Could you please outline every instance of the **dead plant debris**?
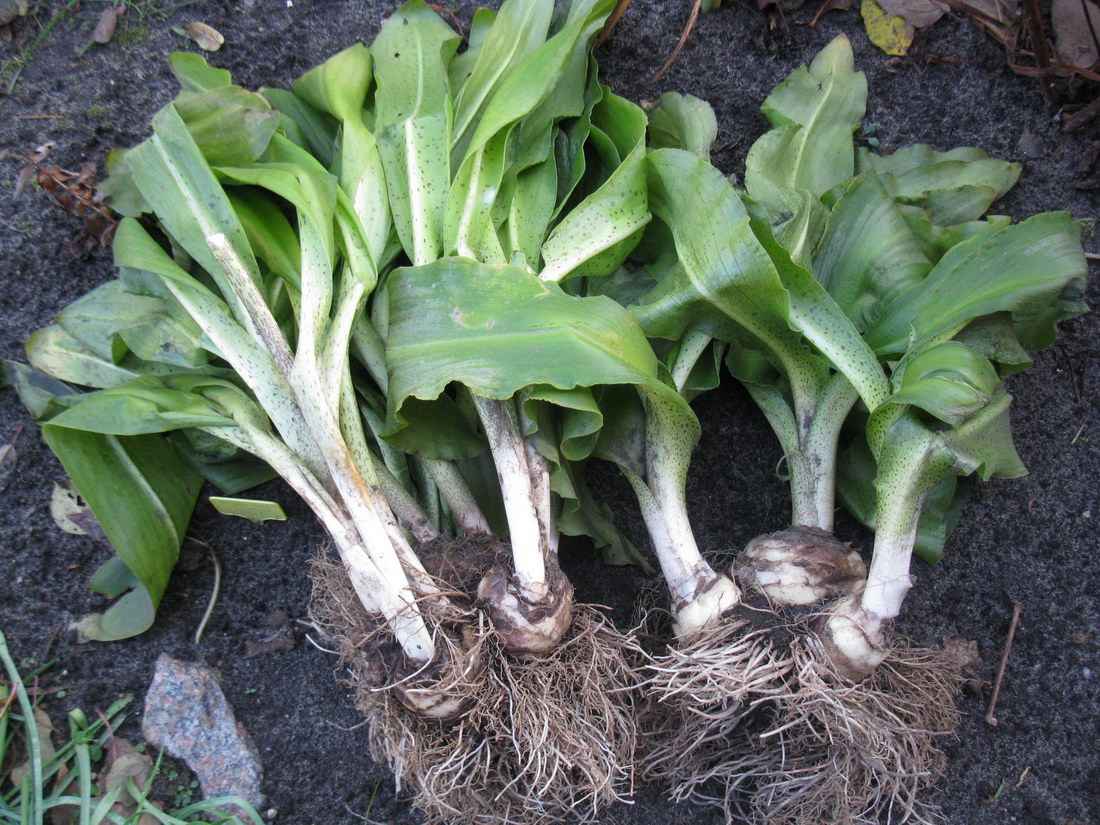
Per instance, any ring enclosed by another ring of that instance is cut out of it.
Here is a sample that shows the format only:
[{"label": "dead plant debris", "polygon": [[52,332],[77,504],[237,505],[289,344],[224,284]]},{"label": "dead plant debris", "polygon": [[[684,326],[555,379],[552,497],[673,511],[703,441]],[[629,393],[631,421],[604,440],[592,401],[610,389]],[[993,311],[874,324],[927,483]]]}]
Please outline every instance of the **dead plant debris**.
[{"label": "dead plant debris", "polygon": [[15,157],[24,162],[17,176],[13,193],[13,201],[20,197],[32,180],[66,213],[84,218],[84,225],[70,243],[70,249],[76,255],[87,255],[97,248],[109,248],[119,220],[104,202],[104,196],[96,190],[97,167],[94,162],[83,162],[77,172],[46,162],[55,145],[48,142],[29,152],[16,152]]}]

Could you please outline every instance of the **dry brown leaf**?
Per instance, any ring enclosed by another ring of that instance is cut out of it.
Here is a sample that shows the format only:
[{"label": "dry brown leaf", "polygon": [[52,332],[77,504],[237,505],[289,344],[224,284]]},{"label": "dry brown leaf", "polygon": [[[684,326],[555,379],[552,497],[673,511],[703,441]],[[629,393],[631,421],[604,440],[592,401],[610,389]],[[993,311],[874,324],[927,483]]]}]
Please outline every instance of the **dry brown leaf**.
[{"label": "dry brown leaf", "polygon": [[1051,11],[1052,32],[1058,57],[1062,62],[1086,68],[1092,67],[1100,58],[1100,52],[1097,48],[1096,38],[1100,38],[1100,8],[1087,0],[1053,0]]},{"label": "dry brown leaf", "polygon": [[225,41],[223,35],[212,27],[204,23],[196,21],[188,24],[187,29],[188,34],[202,50],[213,52],[221,48]]},{"label": "dry brown leaf", "polygon": [[820,5],[811,22],[810,26],[816,26],[823,15],[830,11],[837,10],[849,10],[852,6],[854,0],[822,0]]},{"label": "dry brown leaf", "polygon": [[48,142],[31,153],[17,153],[26,164],[21,170],[16,182],[13,199],[19,196],[31,179],[36,180],[40,188],[52,197],[59,207],[71,214],[85,217],[84,226],[69,245],[74,254],[90,254],[96,247],[105,248],[111,244],[118,220],[104,202],[104,197],[96,189],[97,166],[91,162],[82,163],[78,172],[69,171],[56,165],[44,163],[54,144]]},{"label": "dry brown leaf", "polygon": [[961,3],[951,3],[957,8],[966,13],[997,41],[1003,44],[1013,41],[1019,26],[1021,1],[1017,0],[967,0]]},{"label": "dry brown leaf", "polygon": [[[47,714],[41,708],[35,707],[34,714],[40,742],[42,765],[52,760],[56,752],[52,737],[55,729]],[[8,774],[12,784],[18,786],[31,772],[29,756],[24,762],[13,767]]]},{"label": "dry brown leaf", "polygon": [[106,44],[110,42],[116,30],[119,14],[116,8],[112,7],[108,7],[102,12],[95,28],[93,32],[92,41],[98,44]]},{"label": "dry brown leaf", "polygon": [[[149,756],[136,750],[128,740],[115,737],[110,740],[103,763],[99,771],[101,779],[99,785],[104,796],[120,786],[123,790],[111,810],[129,820],[137,810],[137,801],[126,789],[126,782],[132,779],[137,788],[144,788],[148,782],[153,768],[153,761]],[[138,821],[139,825],[144,825],[147,821],[144,814]],[[102,795],[96,801],[102,800]]]},{"label": "dry brown leaf", "polygon": [[902,18],[909,24],[917,28],[929,26],[939,20],[947,10],[946,6],[934,0],[878,0],[884,10],[891,14]]},{"label": "dry brown leaf", "polygon": [[55,523],[62,530],[73,535],[89,536],[94,539],[106,542],[106,536],[91,510],[71,486],[55,483],[50,505],[51,515]]},{"label": "dry brown leaf", "polygon": [[942,640],[944,651],[958,662],[960,668],[975,668],[981,664],[981,659],[977,642],[959,637],[944,637]]}]

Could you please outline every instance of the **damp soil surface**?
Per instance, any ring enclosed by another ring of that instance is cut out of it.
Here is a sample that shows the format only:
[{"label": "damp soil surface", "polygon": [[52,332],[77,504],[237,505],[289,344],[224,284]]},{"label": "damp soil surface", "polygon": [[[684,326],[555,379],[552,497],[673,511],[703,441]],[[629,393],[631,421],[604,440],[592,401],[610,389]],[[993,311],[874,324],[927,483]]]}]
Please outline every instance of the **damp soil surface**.
[{"label": "damp soil surface", "polygon": [[[997,670],[1015,598],[1024,608],[993,725],[984,722],[989,684],[960,698],[963,720],[957,736],[943,743],[950,756],[947,774],[930,797],[956,825],[1083,825],[1100,822],[1100,365],[1100,315],[1065,323],[1061,340],[1010,382],[1018,447],[1031,472],[1026,478],[985,484],[973,498],[939,568],[919,564],[901,629],[923,644],[957,636],[976,641],[983,657],[978,676],[988,684]],[[190,534],[215,550],[224,571],[220,598],[201,645],[191,641],[210,595],[214,573],[208,564],[174,576],[155,627],[137,639],[105,645],[76,645],[67,624],[103,604],[85,585],[108,552],[101,544],[60,532],[49,516],[51,489],[65,476],[17,398],[0,390],[0,444],[15,441],[18,460],[0,495],[0,621],[18,660],[29,666],[52,660],[47,682],[68,687],[66,698],[50,703],[58,728],[68,707],[104,708],[121,693],[144,694],[159,653],[212,665],[262,757],[269,814],[286,825],[351,825],[366,815],[383,824],[419,822],[382,767],[373,764],[335,658],[312,644],[307,626],[310,559],[324,542],[324,532],[286,487],[272,483],[255,494],[281,501],[290,519],[261,526],[217,515],[202,498]],[[867,130],[886,149],[921,141],[940,149],[971,144],[1025,165],[1021,181],[996,209],[1017,219],[1044,210],[1067,209],[1086,223],[1085,247],[1096,252],[1096,195],[1071,188],[1093,135],[1066,136],[1055,122],[1036,81],[1009,73],[1002,50],[967,23],[947,17],[920,35],[912,59],[891,60],[868,43],[857,11],[828,13],[815,28],[808,25],[813,9],[790,13],[773,27],[755,5],[736,1],[702,17],[678,61],[655,86],[642,85],[673,48],[690,4],[671,0],[636,0],[600,56],[605,80],[619,93],[638,100],[674,89],[703,97],[716,108],[721,129],[715,163],[736,174],[751,143],[767,125],[757,110],[768,90],[840,32],[848,33],[871,90]],[[71,170],[144,138],[150,116],[176,92],[165,58],[174,50],[196,48],[172,29],[200,19],[223,32],[227,44],[209,59],[248,87],[280,86],[354,40],[370,41],[393,2],[208,1],[189,4],[133,2],[112,43],[84,50],[103,4],[81,3],[42,39],[10,95],[0,99],[0,147],[20,151],[53,141],[51,160]],[[775,473],[781,453],[760,415],[737,387],[726,386],[696,402],[704,432],[690,478],[689,500],[701,545],[727,555],[756,533],[784,527],[790,514],[785,487]],[[80,223],[33,190],[9,202],[19,165],[9,158],[0,171],[0,357],[20,360],[24,339],[67,303],[113,275],[109,254],[75,258],[69,244]],[[563,558],[581,599],[611,605],[622,620],[646,579],[633,570],[601,569],[580,544],[567,546]],[[659,788],[641,787],[634,804],[609,810],[605,823],[720,823],[719,813],[670,803]],[[14,43],[0,43],[0,56],[7,60],[40,31],[61,3],[41,2],[37,19],[16,21]],[[247,656],[280,611],[291,619],[294,648]],[[608,473],[596,479],[630,530],[641,524],[624,487]],[[867,547],[867,535],[841,520],[838,533]],[[447,4],[466,22],[473,4]],[[185,6],[158,17],[155,7]],[[1095,278],[1090,302],[1100,302]]]}]

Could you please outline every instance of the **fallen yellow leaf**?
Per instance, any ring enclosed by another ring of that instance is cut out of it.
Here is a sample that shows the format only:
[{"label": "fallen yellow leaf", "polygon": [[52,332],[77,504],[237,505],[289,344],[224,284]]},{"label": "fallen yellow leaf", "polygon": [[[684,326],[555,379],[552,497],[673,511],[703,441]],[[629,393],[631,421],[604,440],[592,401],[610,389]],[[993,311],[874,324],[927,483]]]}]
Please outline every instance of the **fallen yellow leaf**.
[{"label": "fallen yellow leaf", "polygon": [[887,13],[876,0],[862,0],[861,11],[866,32],[871,42],[887,54],[901,56],[906,54],[913,41],[916,30],[901,17]]}]

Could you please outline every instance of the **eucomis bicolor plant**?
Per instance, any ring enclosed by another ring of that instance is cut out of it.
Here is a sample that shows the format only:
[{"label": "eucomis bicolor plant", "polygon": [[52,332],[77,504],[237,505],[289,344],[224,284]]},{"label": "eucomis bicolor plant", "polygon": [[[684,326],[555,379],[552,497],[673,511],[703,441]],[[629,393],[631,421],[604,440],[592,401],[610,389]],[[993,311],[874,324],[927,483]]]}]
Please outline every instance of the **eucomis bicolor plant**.
[{"label": "eucomis bicolor plant", "polygon": [[[704,159],[713,117],[696,101],[670,96],[653,115],[657,146],[647,159],[653,224],[638,249],[646,268],[618,275],[615,289],[651,337],[672,341],[667,362],[682,391],[712,356],[711,339],[727,347],[726,364],[762,409],[784,449],[792,491],[792,528],[751,541],[730,572],[729,600],[718,604],[686,657],[682,621],[679,647],[649,668],[656,697],[682,711],[658,713],[654,773],[675,780],[678,795],[734,807],[746,789],[759,815],[774,822],[871,821],[884,810],[920,817],[916,794],[941,768],[935,735],[952,729],[958,666],[942,653],[912,646],[889,631],[909,587],[909,564],[918,543],[935,555],[954,523],[966,488],[958,477],[1017,476],[1024,471],[1011,442],[1002,376],[1028,364],[1026,351],[1051,344],[1058,320],[1080,314],[1086,266],[1077,225],[1064,213],[1043,214],[1021,222],[982,215],[1017,179],[1019,168],[969,148],[940,152],[916,145],[882,157],[854,148],[853,135],[865,111],[866,86],[843,36],[773,91],[763,107],[773,127],[750,150],[742,192]],[[832,536],[839,442],[846,421],[852,433],[839,467],[843,501],[877,531],[871,566]],[[750,612],[736,608],[742,587],[766,595],[770,609]],[[774,630],[798,617],[799,630],[787,643]],[[675,605],[683,596],[665,564]]]},{"label": "eucomis bicolor plant", "polygon": [[[234,493],[277,473],[307,501],[329,533],[340,564],[318,564],[317,609],[352,660],[376,755],[386,758],[431,821],[525,822],[583,818],[630,788],[635,734],[626,653],[632,644],[593,609],[573,604],[572,588],[556,564],[557,529],[592,534],[615,553],[629,551],[585,489],[575,466],[590,454],[603,422],[595,396],[605,387],[631,387],[672,408],[682,403],[660,378],[660,366],[638,324],[609,298],[576,298],[560,283],[617,269],[648,221],[643,113],[599,84],[587,49],[613,5],[609,0],[582,0],[558,7],[540,0],[515,0],[475,16],[467,46],[424,2],[410,2],[392,15],[370,48],[354,45],[283,90],[244,91],[194,57],[177,56],[172,63],[185,91],[153,119],[153,137],[114,159],[107,188],[124,219],[114,249],[121,276],[70,307],[27,345],[34,371],[14,365],[9,371],[80,490],[91,503],[121,556],[93,583],[123,600],[85,629],[103,639],[125,618],[128,634],[149,626],[203,476]],[[161,565],[149,565],[141,531],[160,527]],[[102,490],[107,479],[131,489],[131,513]],[[507,524],[507,547],[483,533],[497,520]],[[465,575],[450,579],[454,559],[477,573],[469,593]],[[696,425],[687,408],[678,410],[690,434]],[[63,381],[98,390],[78,393]]]}]

